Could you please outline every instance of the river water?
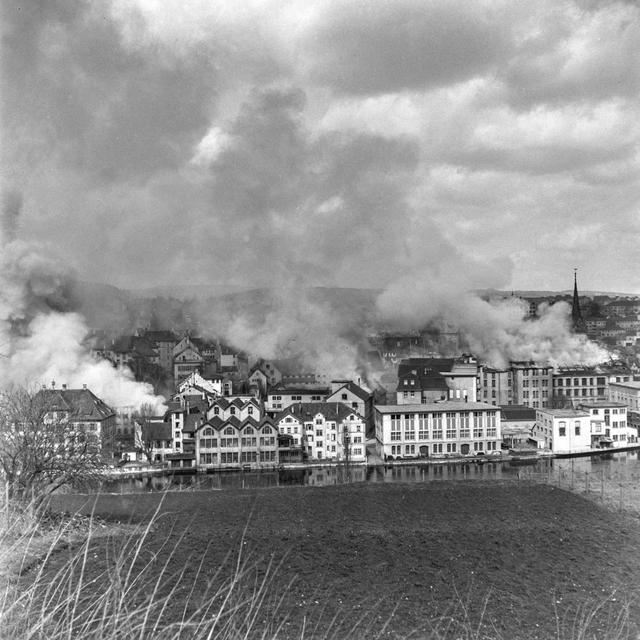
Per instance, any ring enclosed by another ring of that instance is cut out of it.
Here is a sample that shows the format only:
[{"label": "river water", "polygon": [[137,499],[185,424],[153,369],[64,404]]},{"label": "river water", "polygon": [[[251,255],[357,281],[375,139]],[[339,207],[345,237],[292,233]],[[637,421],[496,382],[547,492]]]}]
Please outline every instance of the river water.
[{"label": "river water", "polygon": [[191,474],[168,476],[119,478],[105,481],[100,488],[101,492],[116,493],[129,493],[171,490],[196,490],[304,485],[326,486],[354,482],[381,483],[399,483],[434,482],[448,480],[501,480],[544,475],[575,479],[589,477],[595,481],[602,479],[609,481],[618,479],[627,481],[637,479],[640,483],[640,464],[639,451],[633,451],[566,459],[542,459],[533,464],[524,465],[501,461],[480,463],[471,462],[465,463],[456,462],[425,465],[403,465],[379,467],[354,466],[348,469],[340,466],[274,471],[250,472],[220,472],[212,474]]}]

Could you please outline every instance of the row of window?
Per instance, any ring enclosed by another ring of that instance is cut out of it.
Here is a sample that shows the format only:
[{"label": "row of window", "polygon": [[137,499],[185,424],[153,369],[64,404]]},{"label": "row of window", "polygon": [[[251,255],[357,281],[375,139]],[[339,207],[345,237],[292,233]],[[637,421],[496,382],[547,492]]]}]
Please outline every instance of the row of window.
[{"label": "row of window", "polygon": [[276,462],[276,451],[264,451],[260,452],[248,451],[239,455],[238,452],[224,452],[219,455],[212,452],[204,452],[200,453],[200,464],[222,464],[253,463],[262,462],[260,463]]},{"label": "row of window", "polygon": [[[428,447],[419,447],[416,449],[416,444],[406,444],[404,445],[391,445],[391,455],[415,455],[417,451],[422,454],[428,454]],[[442,453],[458,453],[458,447],[457,443],[436,443],[431,446],[431,450],[433,454]],[[483,451],[492,451],[497,450],[497,441],[490,441],[488,442],[472,442],[474,452]],[[464,451],[462,448],[460,451]]]},{"label": "row of window", "polygon": [[440,440],[445,439],[450,440],[467,439],[471,437],[476,438],[488,438],[497,437],[497,427],[489,427],[485,429],[480,428],[468,429],[462,429],[448,428],[444,433],[446,438],[443,438],[443,431],[440,429],[432,429],[430,438],[428,429],[418,431],[405,429],[403,438],[403,432],[399,430],[391,430],[390,435],[390,441],[413,440],[418,440],[422,441],[431,440]]}]

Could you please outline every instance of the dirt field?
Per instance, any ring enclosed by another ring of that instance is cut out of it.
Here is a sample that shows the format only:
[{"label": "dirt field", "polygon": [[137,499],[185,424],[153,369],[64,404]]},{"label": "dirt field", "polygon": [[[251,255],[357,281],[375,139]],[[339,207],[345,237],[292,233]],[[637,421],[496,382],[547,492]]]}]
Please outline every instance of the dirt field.
[{"label": "dirt field", "polygon": [[[629,616],[624,637],[636,637],[640,623],[640,521],[634,516],[609,512],[575,494],[551,486],[522,483],[449,483],[404,485],[362,485],[168,493],[161,507],[163,514],[144,550],[166,560],[170,572],[187,566],[197,588],[176,594],[173,613],[177,615],[189,598],[197,600],[225,558],[241,549],[246,562],[256,562],[255,576],[268,576],[271,591],[261,613],[282,624],[278,638],[314,637],[361,638],[447,637],[456,638],[609,638],[621,625],[620,616]],[[101,497],[95,513],[124,519],[145,517],[157,504],[157,494]],[[103,558],[96,548],[94,570],[98,574]]]}]

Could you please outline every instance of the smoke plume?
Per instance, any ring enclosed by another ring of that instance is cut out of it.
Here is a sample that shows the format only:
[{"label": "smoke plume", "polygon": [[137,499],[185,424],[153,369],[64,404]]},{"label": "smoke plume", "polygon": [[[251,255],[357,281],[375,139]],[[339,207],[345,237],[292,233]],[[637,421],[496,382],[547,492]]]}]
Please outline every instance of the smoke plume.
[{"label": "smoke plume", "polygon": [[71,275],[52,256],[52,247],[24,242],[16,238],[21,199],[15,193],[3,198],[2,225],[0,232],[0,387],[7,387],[13,384],[32,386],[54,382],[74,389],[85,385],[114,408],[130,407],[137,408],[145,402],[160,410],[164,407],[164,399],[154,395],[151,385],[136,382],[128,369],[115,369],[108,361],[95,361],[83,344],[89,330],[82,316],[72,311],[73,304]]},{"label": "smoke plume", "polygon": [[562,302],[551,305],[545,303],[539,306],[537,317],[524,320],[527,311],[524,301],[514,298],[495,301],[486,301],[473,294],[428,280],[418,285],[404,280],[389,287],[379,298],[377,302],[382,318],[402,330],[423,328],[427,325],[443,327],[449,325],[458,329],[469,351],[485,362],[496,367],[504,367],[512,360],[530,360],[537,363],[555,366],[583,364],[589,366],[610,360],[609,353],[582,335],[573,333],[571,329],[569,305]]}]

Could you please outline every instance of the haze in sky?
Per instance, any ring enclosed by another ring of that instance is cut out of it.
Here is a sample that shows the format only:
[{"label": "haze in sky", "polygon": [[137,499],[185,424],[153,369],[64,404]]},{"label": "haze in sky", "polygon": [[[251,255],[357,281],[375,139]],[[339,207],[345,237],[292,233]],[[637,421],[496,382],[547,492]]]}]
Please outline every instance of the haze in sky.
[{"label": "haze in sky", "polygon": [[211,0],[124,0],[100,1],[3,2],[2,29],[3,189],[23,204],[15,235],[22,240],[47,242],[84,279],[131,287],[188,282],[263,286],[316,285],[371,287],[411,291],[415,283],[431,282],[465,288],[568,289],[576,265],[584,289],[639,292],[638,243],[640,232],[640,7],[637,3],[554,0],[526,2],[434,0],[363,1],[333,0],[218,2]]}]

